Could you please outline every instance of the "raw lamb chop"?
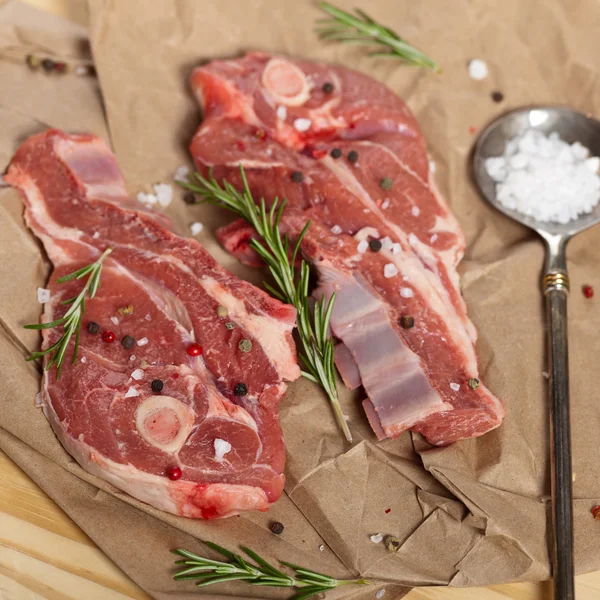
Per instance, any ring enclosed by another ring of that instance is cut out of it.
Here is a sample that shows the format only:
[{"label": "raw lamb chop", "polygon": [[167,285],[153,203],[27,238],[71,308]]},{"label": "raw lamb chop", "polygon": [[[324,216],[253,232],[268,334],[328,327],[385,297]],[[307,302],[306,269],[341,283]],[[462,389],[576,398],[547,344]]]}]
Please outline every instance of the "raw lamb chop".
[{"label": "raw lamb chop", "polygon": [[[52,130],[29,138],[16,153],[5,180],[23,192],[26,222],[42,242],[54,268],[49,284],[51,299],[45,306],[42,322],[50,322],[63,315],[67,307],[61,302],[78,294],[84,282],[57,283],[57,279],[97,260],[109,246],[113,250],[104,261],[99,292],[86,304],[77,362],[71,366],[72,340],[60,379],[54,367],[43,373],[42,392],[44,411],[59,440],[84,469],[148,504],[172,513],[193,518],[219,518],[250,510],[265,510],[283,493],[285,452],[278,416],[278,404],[289,382],[300,376],[291,332],[295,324],[295,310],[226,272],[195,240],[178,237],[164,226],[167,218],[134,209],[115,159],[102,140],[92,135],[70,135]],[[63,331],[58,328],[43,330],[43,349],[55,343]],[[99,324],[99,333],[87,328],[89,323]]]},{"label": "raw lamb chop", "polygon": [[[476,332],[466,313],[456,269],[465,249],[465,241],[459,225],[433,183],[423,135],[405,103],[382,84],[348,69],[254,52],[236,60],[213,62],[194,70],[190,83],[204,111],[204,120],[190,147],[198,168],[240,186],[239,166],[243,164],[254,199],[284,197],[288,200],[284,227],[292,238],[310,218],[312,224],[302,250],[315,265],[320,279],[316,295],[338,294],[330,325],[343,345],[336,350],[336,362],[344,380],[354,387],[362,383],[368,397],[363,404],[377,438],[396,437],[408,428],[421,433],[433,444],[440,445],[480,435],[500,425],[504,414],[503,405],[479,381],[475,348]],[[218,232],[224,246],[250,265],[259,262],[247,243],[254,232],[242,222],[235,222]],[[413,317],[414,327],[402,327],[402,317]]]}]

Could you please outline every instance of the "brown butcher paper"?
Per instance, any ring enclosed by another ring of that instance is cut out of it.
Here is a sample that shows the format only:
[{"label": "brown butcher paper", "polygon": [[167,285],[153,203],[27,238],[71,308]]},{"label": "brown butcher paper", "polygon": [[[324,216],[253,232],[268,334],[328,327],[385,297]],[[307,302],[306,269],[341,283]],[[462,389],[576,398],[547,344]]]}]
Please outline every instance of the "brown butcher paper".
[{"label": "brown butcher paper", "polygon": [[[316,39],[312,29],[319,12],[310,0],[161,0],[90,1],[90,37],[99,79],[34,74],[3,51],[42,51],[67,58],[85,54],[84,32],[61,29],[54,19],[15,27],[7,23],[19,10],[0,10],[0,121],[1,153],[4,166],[25,136],[49,126],[100,134],[112,145],[133,194],[157,182],[171,183],[178,165],[192,165],[186,148],[200,121],[200,112],[186,82],[191,69],[202,62],[256,49],[342,64],[375,76],[404,98],[417,116],[436,166],[435,178],[465,231],[469,245],[461,269],[463,294],[477,329],[482,379],[507,405],[505,424],[481,438],[433,449],[417,434],[377,443],[360,406],[361,395],[340,388],[344,412],[349,415],[354,444],[344,442],[321,389],[305,380],[292,384],[280,408],[287,448],[286,493],[269,512],[210,522],[192,521],[162,513],[129,497],[84,472],[63,450],[34,401],[40,378],[40,369],[23,358],[40,343],[38,333],[21,328],[40,317],[35,288],[44,285],[49,267],[39,245],[22,223],[20,199],[12,189],[0,189],[0,323],[0,342],[4,379],[0,392],[0,446],[151,596],[162,599],[206,594],[211,598],[286,598],[289,592],[232,583],[197,591],[193,584],[170,580],[173,546],[208,553],[195,538],[211,540],[232,549],[246,544],[270,560],[280,558],[340,577],[364,576],[378,585],[330,591],[330,598],[373,598],[377,589],[386,588],[385,598],[400,598],[408,587],[420,585],[469,586],[548,578],[549,450],[543,307],[538,286],[544,254],[541,242],[530,232],[487,207],[476,193],[469,171],[469,154],[478,131],[498,113],[528,103],[561,103],[597,115],[600,111],[600,39],[597,34],[600,6],[593,0],[472,1],[337,0],[347,10],[357,4],[439,61],[443,74],[411,68],[391,59],[371,58],[362,47],[324,44]],[[598,372],[600,308],[580,293],[580,285],[596,283],[600,230],[590,230],[573,241],[568,255],[572,287],[569,315],[577,572],[600,569],[600,528],[589,512],[600,499],[600,465],[596,459],[599,418]],[[213,233],[232,216],[210,205],[187,206],[179,190],[166,212],[185,235],[193,221],[205,224],[199,240],[214,257],[238,276],[260,284],[262,273],[242,266],[220,248]],[[466,65],[471,58],[485,59],[491,73],[482,82],[470,79]],[[369,538],[378,533],[396,535],[402,544],[394,555]],[[267,528],[272,519],[285,523],[283,535],[275,536]],[[500,90],[506,99],[497,104],[490,96]]]}]

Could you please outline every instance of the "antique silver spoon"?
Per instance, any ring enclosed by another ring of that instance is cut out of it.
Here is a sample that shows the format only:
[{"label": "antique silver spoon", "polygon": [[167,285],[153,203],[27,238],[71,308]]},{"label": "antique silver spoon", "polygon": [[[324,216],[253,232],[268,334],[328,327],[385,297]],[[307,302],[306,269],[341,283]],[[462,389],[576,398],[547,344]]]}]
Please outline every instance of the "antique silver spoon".
[{"label": "antique silver spoon", "polygon": [[564,141],[571,143],[578,141],[589,149],[592,156],[600,156],[600,121],[563,107],[535,106],[516,110],[503,115],[486,128],[478,139],[474,154],[474,172],[477,183],[484,197],[497,209],[514,220],[536,231],[546,243],[546,263],[541,288],[545,296],[548,325],[548,345],[552,464],[553,572],[555,600],[574,600],[572,477],[569,402],[568,341],[567,336],[567,302],[569,283],[566,265],[566,244],[573,236],[600,222],[600,207],[566,224],[540,221],[505,207],[497,201],[495,183],[487,173],[485,163],[487,158],[502,155],[507,141],[529,129],[537,129],[546,134],[557,132]]}]

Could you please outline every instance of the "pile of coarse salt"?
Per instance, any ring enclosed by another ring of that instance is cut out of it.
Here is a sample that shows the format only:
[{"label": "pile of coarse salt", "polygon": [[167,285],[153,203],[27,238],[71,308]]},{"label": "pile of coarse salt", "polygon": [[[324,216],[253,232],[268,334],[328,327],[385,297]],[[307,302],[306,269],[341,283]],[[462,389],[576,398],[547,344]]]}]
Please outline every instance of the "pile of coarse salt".
[{"label": "pile of coarse salt", "polygon": [[578,142],[571,145],[561,140],[557,133],[551,133],[548,137],[539,131],[531,129],[512,139],[506,145],[503,156],[488,158],[485,164],[487,172],[496,183],[496,196],[499,202],[506,207],[544,222],[566,223],[583,214],[590,213],[600,200],[600,157],[589,157],[589,150]]}]

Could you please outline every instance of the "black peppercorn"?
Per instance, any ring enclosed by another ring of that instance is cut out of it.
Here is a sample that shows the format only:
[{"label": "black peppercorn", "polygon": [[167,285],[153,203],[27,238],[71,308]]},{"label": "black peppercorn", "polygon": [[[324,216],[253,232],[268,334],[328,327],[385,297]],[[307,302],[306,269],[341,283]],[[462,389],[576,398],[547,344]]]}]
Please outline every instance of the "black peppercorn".
[{"label": "black peppercorn", "polygon": [[358,162],[359,156],[357,151],[353,150],[348,153],[347,158],[350,163],[354,164]]},{"label": "black peppercorn", "polygon": [[270,528],[271,532],[277,535],[280,535],[284,530],[284,525],[280,522],[275,522],[271,523]]},{"label": "black peppercorn", "polygon": [[322,87],[322,91],[326,94],[331,94],[334,90],[334,85],[330,82],[326,82]]},{"label": "black peppercorn", "polygon": [[127,335],[122,338],[121,343],[124,348],[129,349],[133,348],[135,345],[136,341],[132,336],[128,335]]},{"label": "black peppercorn", "polygon": [[407,329],[411,329],[414,325],[415,322],[413,317],[405,315],[401,317],[400,322],[402,328]]},{"label": "black peppercorn", "polygon": [[491,97],[494,102],[499,103],[503,101],[504,97],[504,95],[499,91],[495,91],[491,93]]},{"label": "black peppercorn", "polygon": [[374,252],[378,252],[381,250],[382,246],[382,242],[378,239],[374,239],[370,240],[369,245],[370,249]]},{"label": "black peppercorn", "polygon": [[91,321],[87,323],[87,329],[88,333],[93,334],[98,334],[100,329],[100,327],[98,323]]},{"label": "black peppercorn", "polygon": [[335,159],[337,159],[341,157],[342,155],[342,151],[338,148],[333,148],[330,153],[330,156]]},{"label": "black peppercorn", "polygon": [[42,60],[41,64],[44,70],[48,72],[54,71],[55,67],[55,63],[56,62],[51,59],[47,58],[43,60]]},{"label": "black peppercorn", "polygon": [[298,171],[294,171],[291,175],[291,180],[296,183],[300,183],[303,181],[304,177],[302,172]]},{"label": "black peppercorn", "polygon": [[195,195],[191,192],[189,192],[184,195],[183,199],[186,204],[191,205],[195,204],[196,200]]},{"label": "black peppercorn", "polygon": [[247,395],[248,391],[248,390],[247,386],[243,383],[238,383],[235,387],[234,392],[235,396],[243,396]]},{"label": "black peppercorn", "polygon": [[164,384],[162,380],[158,379],[154,379],[151,383],[151,390],[156,393],[157,393],[161,392],[164,386]]}]

